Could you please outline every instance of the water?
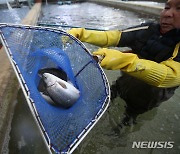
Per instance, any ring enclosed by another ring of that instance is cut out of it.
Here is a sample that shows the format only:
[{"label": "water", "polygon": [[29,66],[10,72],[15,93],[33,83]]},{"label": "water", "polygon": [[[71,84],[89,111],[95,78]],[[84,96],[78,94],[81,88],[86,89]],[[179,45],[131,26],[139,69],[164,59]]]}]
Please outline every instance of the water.
[{"label": "water", "polygon": [[10,2],[6,1],[7,6],[10,11],[12,8],[9,3]]},{"label": "water", "polygon": [[23,94],[21,90],[19,90],[17,100],[18,102],[15,108],[15,113],[11,125],[12,127],[10,135],[9,150],[8,154],[17,154],[19,153],[24,154],[22,153],[31,154],[39,154],[43,153],[44,154],[48,153],[45,145],[37,125],[36,124],[29,110],[29,108],[27,104]]},{"label": "water", "polygon": [[[179,95],[180,89],[176,89],[176,94],[170,100],[165,102],[159,107],[140,115],[137,120],[137,124],[131,127],[127,126],[120,130],[118,126],[123,114],[125,102],[117,97],[113,103],[112,101],[108,110],[97,124],[74,152],[74,154],[120,154],[118,153],[127,154],[125,153],[144,154],[150,153],[153,154],[177,154],[180,150],[180,125],[179,120],[180,116],[179,107],[180,109]],[[42,17],[41,21],[61,24],[102,29],[122,29],[127,27],[136,25],[149,20],[153,21],[158,20],[149,16],[144,16],[134,13],[122,10],[107,7],[89,3],[81,3],[83,4],[63,5],[62,6],[56,5],[45,5],[43,8],[43,12],[44,16]],[[28,154],[35,153],[48,153],[35,123],[30,113],[25,100],[21,92],[19,92],[18,98],[18,102],[12,124],[11,138],[9,148],[10,153],[24,153]],[[132,145],[133,141],[175,141],[173,149],[132,149]],[[105,71],[109,80],[110,84],[120,75],[120,71]],[[86,44],[87,48],[91,51],[98,49],[95,46]]]},{"label": "water", "polygon": [[0,9],[0,23],[16,23],[16,24],[20,23],[21,19],[23,19],[29,10],[29,7],[25,6],[21,7],[23,8],[11,8],[7,10],[8,9]]},{"label": "water", "polygon": [[121,29],[141,23],[146,21],[147,20],[156,20],[148,16],[146,17],[142,17],[137,14],[128,11],[110,8],[90,3],[81,3],[83,4],[64,5],[45,5],[43,9],[43,16],[41,20],[41,21],[49,23],[54,23],[58,24],[75,26],[93,28],[104,29],[108,30],[109,29]]},{"label": "water", "polygon": [[[29,10],[29,7],[25,6],[24,6],[21,8],[11,8],[10,4],[9,4],[7,0],[8,9],[0,9],[0,23],[12,23],[16,24],[20,23],[20,22],[25,16]],[[0,48],[1,46],[1,40],[0,42]]]}]

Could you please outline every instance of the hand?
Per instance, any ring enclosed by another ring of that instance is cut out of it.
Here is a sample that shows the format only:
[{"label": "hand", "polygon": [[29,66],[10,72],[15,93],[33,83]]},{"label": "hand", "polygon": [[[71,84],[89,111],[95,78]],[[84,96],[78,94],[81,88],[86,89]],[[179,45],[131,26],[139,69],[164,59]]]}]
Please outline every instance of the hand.
[{"label": "hand", "polygon": [[[67,31],[67,33],[68,33],[79,39],[80,34],[81,36],[82,28],[73,28]],[[62,36],[61,39],[63,44],[65,45],[67,43],[72,43],[72,40],[68,37],[70,36]]]},{"label": "hand", "polygon": [[109,49],[105,48],[101,48],[95,52],[93,52],[93,55],[99,55],[103,57],[104,57],[101,62],[100,64],[103,68],[111,70],[114,70],[121,69],[127,66],[132,63],[133,63],[133,62],[137,57],[137,55],[129,53],[123,53],[117,50]]},{"label": "hand", "polygon": [[82,34],[84,30],[83,28],[73,28],[67,31],[67,33],[68,33],[79,39],[80,39],[80,37]]},{"label": "hand", "polygon": [[72,40],[69,36],[65,36],[65,35],[61,37],[61,40],[63,44],[64,45],[68,43],[72,44],[73,41]]},{"label": "hand", "polygon": [[[111,65],[116,65],[117,62],[114,61],[118,61],[121,59],[119,59],[121,56],[120,57],[121,52],[119,51],[105,48],[101,48],[99,49],[95,52],[93,52],[93,55],[99,56],[103,57],[103,58],[100,64],[103,68],[109,69],[113,69],[113,66]],[[118,56],[118,59],[117,58]]]}]

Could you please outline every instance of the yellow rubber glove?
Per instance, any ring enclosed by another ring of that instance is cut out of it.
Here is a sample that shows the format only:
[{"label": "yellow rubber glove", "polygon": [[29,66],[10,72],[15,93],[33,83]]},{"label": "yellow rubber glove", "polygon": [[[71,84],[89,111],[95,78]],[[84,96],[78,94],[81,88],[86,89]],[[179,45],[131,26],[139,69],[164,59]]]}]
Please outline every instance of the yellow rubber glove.
[{"label": "yellow rubber glove", "polygon": [[104,57],[101,62],[100,65],[104,68],[110,70],[114,70],[121,69],[128,66],[130,64],[134,62],[134,61],[137,57],[137,55],[136,54],[128,53],[123,53],[117,50],[110,49],[104,48],[102,48],[100,49],[95,52],[93,52],[93,55],[99,55],[103,57]]},{"label": "yellow rubber glove", "polygon": [[83,28],[73,28],[67,32],[80,40],[80,41],[85,42],[96,45],[102,47],[117,46],[117,45],[119,42],[121,35],[121,31],[116,30],[110,31],[99,31],[91,30],[87,30]]},{"label": "yellow rubber glove", "polygon": [[180,63],[172,60],[172,59],[167,60],[160,63],[157,63],[153,61],[138,58],[137,55],[130,53],[123,53],[119,51],[115,50],[108,49],[102,48],[104,49],[100,49],[92,54],[97,55],[104,56],[104,58],[101,62],[101,66],[106,69],[110,69],[115,70],[120,69],[124,72],[141,80],[151,85],[158,87],[162,87],[166,88],[171,87],[180,86]]},{"label": "yellow rubber glove", "polygon": [[65,35],[61,37],[62,44],[64,45],[68,43],[72,44],[73,42],[72,38],[71,40],[69,36],[65,36]]}]

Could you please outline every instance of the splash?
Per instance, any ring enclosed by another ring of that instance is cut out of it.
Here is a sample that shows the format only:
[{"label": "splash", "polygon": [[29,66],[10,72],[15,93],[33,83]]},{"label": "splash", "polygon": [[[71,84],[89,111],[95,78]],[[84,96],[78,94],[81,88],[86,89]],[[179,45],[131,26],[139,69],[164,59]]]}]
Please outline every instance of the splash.
[{"label": "splash", "polygon": [[12,8],[7,0],[6,1],[6,3],[9,10],[12,10]]}]

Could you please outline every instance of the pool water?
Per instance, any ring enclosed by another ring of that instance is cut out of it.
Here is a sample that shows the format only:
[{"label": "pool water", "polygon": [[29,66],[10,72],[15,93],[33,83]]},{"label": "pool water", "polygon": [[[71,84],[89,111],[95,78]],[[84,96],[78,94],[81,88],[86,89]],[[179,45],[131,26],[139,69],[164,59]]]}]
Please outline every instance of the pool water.
[{"label": "pool water", "polygon": [[20,22],[25,16],[29,10],[29,7],[27,6],[23,6],[20,8],[4,9],[0,9],[0,23],[13,23],[17,24],[20,23]]}]

